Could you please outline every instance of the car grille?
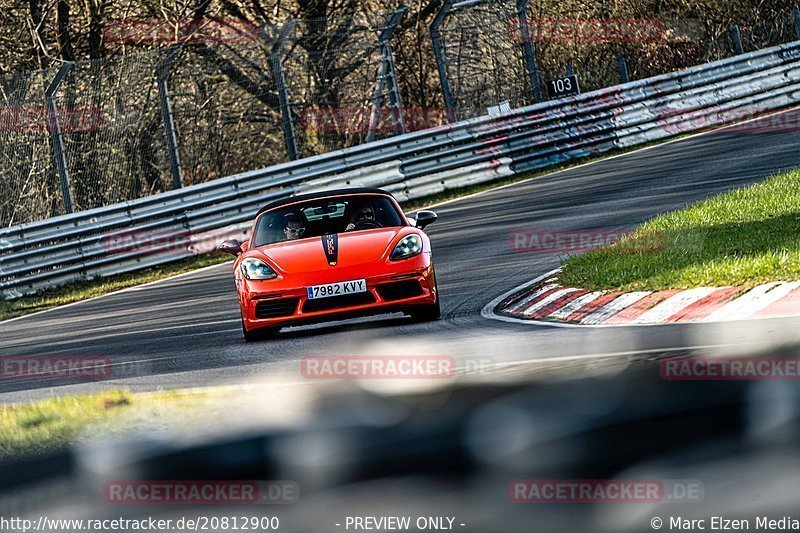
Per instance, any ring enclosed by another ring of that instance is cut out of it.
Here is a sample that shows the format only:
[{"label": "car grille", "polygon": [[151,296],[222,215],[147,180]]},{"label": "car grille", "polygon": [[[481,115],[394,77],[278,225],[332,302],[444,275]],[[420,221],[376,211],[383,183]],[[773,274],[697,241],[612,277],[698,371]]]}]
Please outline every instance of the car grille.
[{"label": "car grille", "polygon": [[257,319],[273,318],[293,315],[298,305],[299,298],[283,298],[281,299],[262,301],[256,305],[255,315]]},{"label": "car grille", "polygon": [[318,299],[307,300],[303,307],[304,312],[310,312],[321,311],[339,308],[375,303],[375,299],[371,292],[358,293]]},{"label": "car grille", "polygon": [[383,300],[388,301],[400,300],[417,296],[420,296],[423,292],[421,285],[417,280],[406,280],[379,285],[377,290]]}]

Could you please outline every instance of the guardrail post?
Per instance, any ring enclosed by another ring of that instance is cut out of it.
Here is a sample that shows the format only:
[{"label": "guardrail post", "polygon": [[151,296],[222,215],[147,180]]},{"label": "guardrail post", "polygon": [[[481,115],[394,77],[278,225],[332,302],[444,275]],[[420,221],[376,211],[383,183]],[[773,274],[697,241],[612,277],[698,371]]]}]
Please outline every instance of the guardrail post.
[{"label": "guardrail post", "polygon": [[523,51],[527,72],[531,86],[531,93],[535,103],[543,101],[541,86],[539,78],[536,52],[528,23],[527,10],[528,0],[517,0],[516,5],[518,21],[523,47]]},{"label": "guardrail post", "polygon": [[297,24],[297,19],[291,19],[284,24],[281,30],[275,43],[274,43],[270,54],[272,71],[277,90],[282,120],[284,137],[288,156],[290,160],[294,160],[298,159],[298,152],[291,113],[291,109],[286,87],[285,74],[282,63],[282,53],[285,42],[293,32]]},{"label": "guardrail post", "polygon": [[730,35],[735,49],[736,55],[744,54],[744,52],[741,40],[740,30],[738,25],[733,25],[730,30]]},{"label": "guardrail post", "polygon": [[625,56],[622,54],[618,54],[617,58],[617,62],[620,79],[621,83],[625,83],[629,82],[629,78],[627,62]]},{"label": "guardrail post", "polygon": [[388,79],[389,84],[388,93],[392,114],[392,118],[396,133],[401,134],[406,133],[406,127],[403,112],[402,102],[400,96],[397,75],[394,64],[391,40],[399,23],[408,11],[407,6],[401,6],[393,11],[385,27],[379,37],[381,59],[373,102],[373,107],[366,142],[371,142],[375,138],[379,115],[383,102],[383,90]]},{"label": "guardrail post", "polygon": [[455,0],[445,0],[443,5],[435,17],[430,27],[430,31],[433,49],[441,85],[442,94],[447,114],[447,119],[450,123],[457,121],[457,115],[450,87],[446,61],[441,41],[440,26]]},{"label": "guardrail post", "polygon": [[180,45],[174,45],[169,47],[165,59],[159,63],[157,70],[157,81],[162,119],[164,128],[173,186],[173,189],[178,189],[183,187],[183,183],[182,168],[176,131],[173,114],[169,97],[168,85],[170,80],[170,70],[175,59],[181,50]]},{"label": "guardrail post", "polygon": [[793,8],[793,14],[794,24],[796,36],[799,40],[800,38],[800,8],[795,7],[797,8]]},{"label": "guardrail post", "polygon": [[59,121],[55,99],[55,94],[59,86],[72,67],[74,63],[69,62],[63,64],[45,91],[45,101],[46,105],[48,129],[50,132],[55,165],[59,176],[62,192],[65,213],[72,213],[74,209],[73,205],[74,203],[67,165],[65,149]]}]

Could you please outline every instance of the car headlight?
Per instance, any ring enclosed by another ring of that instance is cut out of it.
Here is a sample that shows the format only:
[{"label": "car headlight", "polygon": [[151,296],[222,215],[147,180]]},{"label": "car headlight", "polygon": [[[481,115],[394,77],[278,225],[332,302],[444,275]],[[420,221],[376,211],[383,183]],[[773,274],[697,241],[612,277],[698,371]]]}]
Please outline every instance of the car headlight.
[{"label": "car headlight", "polygon": [[422,239],[416,234],[410,234],[399,241],[390,256],[390,260],[395,261],[413,257],[422,252]]},{"label": "car headlight", "polygon": [[260,259],[254,258],[246,258],[241,262],[240,267],[242,273],[247,279],[254,280],[264,280],[276,278],[277,274],[270,266]]}]

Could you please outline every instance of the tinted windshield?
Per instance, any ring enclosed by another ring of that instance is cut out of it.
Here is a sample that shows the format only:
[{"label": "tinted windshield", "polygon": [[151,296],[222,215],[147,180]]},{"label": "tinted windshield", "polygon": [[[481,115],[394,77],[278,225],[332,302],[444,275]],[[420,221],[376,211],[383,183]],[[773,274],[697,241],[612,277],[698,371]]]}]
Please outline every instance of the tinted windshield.
[{"label": "tinted windshield", "polygon": [[316,199],[269,211],[259,217],[253,236],[254,246],[258,246],[302,238],[317,237],[327,233],[338,233],[388,227],[396,227],[405,225],[402,216],[388,197],[377,195],[359,195]]}]

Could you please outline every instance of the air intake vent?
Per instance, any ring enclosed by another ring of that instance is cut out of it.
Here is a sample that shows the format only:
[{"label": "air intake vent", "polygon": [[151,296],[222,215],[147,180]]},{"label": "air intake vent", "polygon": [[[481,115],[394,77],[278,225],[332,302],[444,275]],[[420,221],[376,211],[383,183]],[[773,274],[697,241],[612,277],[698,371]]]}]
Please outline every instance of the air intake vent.
[{"label": "air intake vent", "polygon": [[423,291],[420,283],[416,280],[404,280],[385,284],[378,286],[377,290],[383,300],[389,301],[400,300],[422,295]]},{"label": "air intake vent", "polygon": [[297,307],[299,299],[297,298],[281,298],[283,299],[260,301],[256,307],[256,318],[260,319],[273,318],[293,315]]}]

